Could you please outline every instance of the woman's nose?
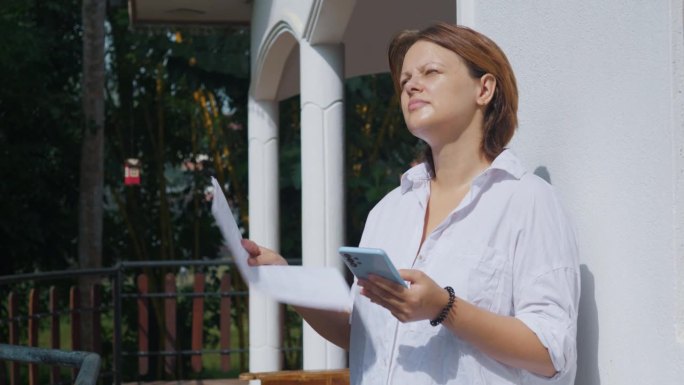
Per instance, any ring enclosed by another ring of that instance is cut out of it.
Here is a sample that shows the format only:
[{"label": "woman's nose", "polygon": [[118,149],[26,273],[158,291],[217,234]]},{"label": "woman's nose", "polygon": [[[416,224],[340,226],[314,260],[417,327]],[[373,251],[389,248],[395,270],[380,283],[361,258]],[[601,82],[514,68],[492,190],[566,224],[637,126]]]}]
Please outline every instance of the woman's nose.
[{"label": "woman's nose", "polygon": [[422,90],[422,84],[418,78],[414,77],[410,78],[405,84],[405,88],[406,92],[410,95],[419,91]]}]

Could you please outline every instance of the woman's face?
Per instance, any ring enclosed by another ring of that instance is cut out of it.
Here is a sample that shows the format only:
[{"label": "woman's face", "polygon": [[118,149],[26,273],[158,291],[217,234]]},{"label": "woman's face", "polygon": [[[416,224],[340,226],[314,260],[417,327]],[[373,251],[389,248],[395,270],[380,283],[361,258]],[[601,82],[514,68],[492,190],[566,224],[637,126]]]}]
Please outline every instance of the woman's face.
[{"label": "woman's face", "polygon": [[402,110],[406,124],[413,135],[424,140],[431,146],[439,145],[458,139],[464,131],[470,127],[481,131],[481,127],[473,127],[474,118],[478,108],[477,99],[480,92],[480,79],[471,77],[464,61],[453,51],[427,41],[419,41],[410,47],[405,56],[400,77]]}]

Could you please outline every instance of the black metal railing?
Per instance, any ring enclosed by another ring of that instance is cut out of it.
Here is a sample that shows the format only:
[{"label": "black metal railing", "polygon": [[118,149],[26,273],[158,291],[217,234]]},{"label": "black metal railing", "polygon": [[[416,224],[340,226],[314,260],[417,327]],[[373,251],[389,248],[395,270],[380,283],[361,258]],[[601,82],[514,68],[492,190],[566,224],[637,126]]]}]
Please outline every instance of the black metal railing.
[{"label": "black metal railing", "polygon": [[[233,267],[233,260],[216,260],[150,261],[124,261],[117,263],[114,267],[93,269],[68,270],[29,274],[20,274],[0,277],[0,287],[13,285],[30,281],[34,283],[41,281],[73,280],[84,277],[104,278],[110,280],[112,293],[111,304],[95,309],[85,307],[83,311],[100,311],[110,309],[113,317],[111,373],[105,375],[111,375],[113,384],[122,384],[122,363],[123,356],[173,356],[219,353],[221,354],[240,353],[247,351],[244,347],[233,349],[217,349],[161,351],[148,352],[130,351],[123,351],[122,336],[122,300],[127,299],[152,298],[171,295],[164,293],[151,293],[142,295],[138,293],[125,292],[124,285],[130,271],[149,269],[165,269],[185,267],[205,268],[227,265]],[[244,297],[249,295],[246,289],[244,290],[232,290],[227,292],[185,293],[175,293],[170,296],[196,296],[213,297],[217,296]],[[73,366],[73,357],[87,358],[80,352],[71,353],[60,350],[25,347],[34,351],[38,351],[42,354],[56,354],[61,351],[59,358],[64,359],[72,356],[72,361],[66,361]],[[41,313],[38,318],[52,315],[51,313]],[[14,322],[25,317],[16,317],[8,322]],[[100,366],[100,357],[97,355],[98,363],[98,374]],[[0,323],[9,321],[0,319]],[[25,351],[21,354],[29,354]]]}]

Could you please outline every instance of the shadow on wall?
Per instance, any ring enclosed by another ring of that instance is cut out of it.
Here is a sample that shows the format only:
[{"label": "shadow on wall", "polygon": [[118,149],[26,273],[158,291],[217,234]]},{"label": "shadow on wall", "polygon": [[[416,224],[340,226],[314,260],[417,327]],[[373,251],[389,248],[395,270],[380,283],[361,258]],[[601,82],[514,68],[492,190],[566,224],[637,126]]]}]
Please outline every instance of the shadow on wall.
[{"label": "shadow on wall", "polygon": [[543,179],[550,184],[552,184],[550,174],[548,170],[545,166],[539,166],[534,170],[534,174]]},{"label": "shadow on wall", "polygon": [[[599,336],[598,315],[597,307],[595,297],[595,282],[594,277],[586,265],[580,265],[581,293],[578,312],[577,347],[578,356],[577,359],[577,373],[575,383],[577,385],[600,385],[600,376],[598,366],[598,340]],[[551,177],[548,169],[544,166],[538,166],[533,173],[551,184]]]},{"label": "shadow on wall", "polygon": [[597,307],[595,299],[595,282],[594,277],[585,264],[580,265],[581,283],[581,294],[578,313],[578,326],[577,337],[578,365],[577,374],[575,382],[576,385],[600,385],[600,378],[598,364],[598,340],[599,336],[598,317]]}]

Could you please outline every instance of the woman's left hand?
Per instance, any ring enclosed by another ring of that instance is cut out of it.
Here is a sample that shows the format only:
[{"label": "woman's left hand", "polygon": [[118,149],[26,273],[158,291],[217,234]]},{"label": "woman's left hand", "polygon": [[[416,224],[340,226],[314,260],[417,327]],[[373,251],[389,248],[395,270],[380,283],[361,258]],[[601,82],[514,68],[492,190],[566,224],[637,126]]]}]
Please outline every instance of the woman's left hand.
[{"label": "woman's left hand", "polygon": [[367,297],[373,302],[388,309],[400,322],[408,322],[436,318],[449,301],[449,294],[421,270],[403,269],[398,272],[402,278],[410,283],[408,288],[376,275],[370,275],[368,279],[360,279],[358,284],[362,287],[361,294]]}]

